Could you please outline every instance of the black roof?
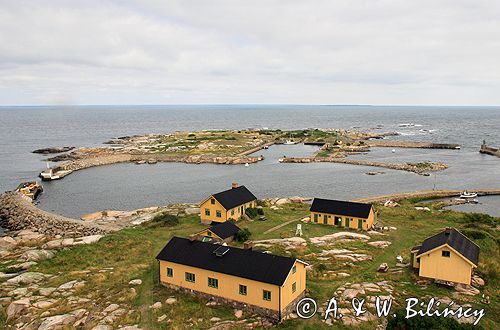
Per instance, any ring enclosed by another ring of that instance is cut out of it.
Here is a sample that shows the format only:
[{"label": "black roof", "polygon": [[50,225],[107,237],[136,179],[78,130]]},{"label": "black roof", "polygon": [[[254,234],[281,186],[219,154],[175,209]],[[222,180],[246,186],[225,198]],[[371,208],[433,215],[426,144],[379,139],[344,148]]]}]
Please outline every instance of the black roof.
[{"label": "black roof", "polygon": [[296,260],[293,258],[280,256],[227,246],[228,251],[219,256],[214,253],[215,250],[224,246],[196,240],[192,241],[188,239],[177,237],[173,237],[156,257],[159,260],[171,262],[235,276],[275,285],[283,285],[290,271]]},{"label": "black roof", "polygon": [[224,239],[230,237],[234,235],[241,230],[240,228],[230,221],[225,221],[227,222],[218,223],[210,227],[209,230],[215,234],[222,239]]},{"label": "black roof", "polygon": [[370,211],[372,207],[372,204],[368,204],[355,202],[315,198],[311,206],[310,211],[315,212],[334,214],[356,217],[361,218],[368,218]]},{"label": "black roof", "polygon": [[419,255],[443,245],[447,244],[467,259],[477,266],[478,264],[480,248],[474,243],[461,233],[454,228],[447,228],[441,232],[424,240],[418,254]]},{"label": "black roof", "polygon": [[227,210],[228,210],[240,205],[258,199],[244,186],[239,186],[234,188],[214,194],[213,193],[213,197]]}]

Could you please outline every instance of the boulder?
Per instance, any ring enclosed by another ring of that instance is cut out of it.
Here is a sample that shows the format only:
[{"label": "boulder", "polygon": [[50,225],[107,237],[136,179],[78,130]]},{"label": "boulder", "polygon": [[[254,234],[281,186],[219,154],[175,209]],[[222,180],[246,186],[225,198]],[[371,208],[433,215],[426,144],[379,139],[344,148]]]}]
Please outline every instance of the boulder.
[{"label": "boulder", "polygon": [[3,249],[8,250],[13,248],[17,245],[17,241],[13,238],[9,236],[4,236],[6,237],[0,237],[0,249]]},{"label": "boulder", "polygon": [[238,309],[236,309],[234,314],[237,319],[238,317],[238,319],[242,317],[243,313],[243,311]]},{"label": "boulder", "polygon": [[281,198],[279,199],[275,202],[276,207],[277,206],[281,206],[285,204],[291,203],[291,200],[287,198]]},{"label": "boulder", "polygon": [[73,324],[76,320],[80,319],[87,311],[83,309],[79,309],[70,313],[48,317],[44,319],[38,328],[38,330],[48,330],[59,329],[67,327],[69,324]]},{"label": "boulder", "polygon": [[81,218],[81,220],[86,221],[92,221],[101,220],[104,216],[102,211],[98,212],[96,212],[82,215]]},{"label": "boulder", "polygon": [[292,237],[288,238],[278,239],[273,239],[254,241],[254,246],[261,245],[265,246],[267,244],[278,244],[287,247],[292,247],[305,246],[307,245],[307,241],[303,238],[299,237]]},{"label": "boulder", "polygon": [[484,286],[485,284],[485,280],[478,276],[479,275],[474,274],[472,277],[471,281],[471,285],[477,287]]},{"label": "boulder", "polygon": [[140,279],[134,279],[130,281],[129,284],[130,285],[140,285],[142,284],[142,280]]},{"label": "boulder", "polygon": [[374,241],[372,242],[368,242],[367,244],[371,246],[373,246],[379,248],[386,248],[393,243],[389,241]]},{"label": "boulder", "polygon": [[91,236],[86,236],[77,238],[75,239],[73,244],[76,245],[83,245],[92,244],[97,242],[104,236],[102,235],[89,235]]},{"label": "boulder", "polygon": [[55,290],[56,292],[56,288],[52,287],[49,287],[45,288],[40,288],[39,290],[39,294],[42,296],[50,296]]},{"label": "boulder", "polygon": [[68,290],[73,288],[77,282],[77,280],[73,280],[68,282],[67,282],[63,284],[58,287],[58,290]]},{"label": "boulder", "polygon": [[117,304],[111,304],[105,308],[103,312],[105,313],[109,313],[113,312],[119,308],[119,305]]},{"label": "boulder", "polygon": [[170,298],[166,299],[165,304],[170,305],[175,304],[177,301],[177,299],[172,297],[168,297]]},{"label": "boulder", "polygon": [[324,245],[330,243],[328,242],[333,241],[341,239],[349,239],[366,241],[370,239],[370,237],[366,235],[352,232],[340,232],[332,234],[331,234],[319,237],[314,237],[310,238],[311,243],[320,245]]},{"label": "boulder", "polygon": [[30,302],[29,298],[25,298],[25,299],[16,300],[9,304],[7,308],[7,320],[9,320],[18,316],[28,307],[30,306]]},{"label": "boulder", "polygon": [[157,320],[157,322],[162,322],[167,319],[167,315],[166,314],[162,314],[164,315],[159,316]]},{"label": "boulder", "polygon": [[149,307],[152,309],[160,309],[162,307],[162,303],[160,302],[156,302]]},{"label": "boulder", "polygon": [[37,261],[49,259],[53,258],[56,254],[52,251],[48,250],[28,250],[21,255],[20,258],[26,261]]},{"label": "boulder", "polygon": [[45,279],[46,276],[44,274],[36,272],[25,272],[13,278],[7,280],[6,282],[10,284],[14,284],[25,285],[35,283],[37,283]]},{"label": "boulder", "polygon": [[196,207],[191,207],[193,208],[186,208],[184,211],[186,215],[195,215],[200,213],[200,209]]}]

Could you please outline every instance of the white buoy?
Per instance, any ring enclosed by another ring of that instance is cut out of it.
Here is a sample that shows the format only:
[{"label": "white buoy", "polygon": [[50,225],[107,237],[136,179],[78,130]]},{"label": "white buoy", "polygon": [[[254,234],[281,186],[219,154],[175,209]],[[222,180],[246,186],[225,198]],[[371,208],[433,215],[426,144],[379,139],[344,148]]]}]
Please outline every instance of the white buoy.
[{"label": "white buoy", "polygon": [[395,153],[397,151],[394,149],[392,149],[392,153]]}]

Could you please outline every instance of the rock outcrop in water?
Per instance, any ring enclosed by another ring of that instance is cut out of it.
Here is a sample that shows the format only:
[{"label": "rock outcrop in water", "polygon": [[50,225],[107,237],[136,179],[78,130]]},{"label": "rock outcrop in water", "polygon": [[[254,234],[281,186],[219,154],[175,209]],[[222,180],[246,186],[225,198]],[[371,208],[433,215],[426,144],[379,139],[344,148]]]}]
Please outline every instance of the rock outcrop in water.
[{"label": "rock outcrop in water", "polygon": [[33,150],[32,153],[41,154],[53,154],[67,152],[72,150],[76,147],[66,146],[64,147],[51,147]]}]

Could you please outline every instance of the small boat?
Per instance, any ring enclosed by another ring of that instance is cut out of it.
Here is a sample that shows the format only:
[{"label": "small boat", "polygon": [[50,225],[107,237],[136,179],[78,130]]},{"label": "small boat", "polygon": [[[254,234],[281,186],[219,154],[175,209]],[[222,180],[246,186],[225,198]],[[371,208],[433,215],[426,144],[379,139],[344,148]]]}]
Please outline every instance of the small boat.
[{"label": "small boat", "polygon": [[264,149],[269,149],[269,145],[268,147],[267,145],[262,148]]},{"label": "small boat", "polygon": [[290,140],[286,140],[284,143],[284,145],[292,145],[296,144],[294,141]]},{"label": "small boat", "polygon": [[469,192],[466,190],[464,191],[460,194],[460,198],[463,199],[472,199],[477,198],[478,194],[473,192]]},{"label": "small boat", "polygon": [[35,181],[31,181],[33,182],[25,182],[20,184],[15,190],[15,191],[20,193],[34,200],[38,197],[41,192],[43,192],[43,188],[42,185]]},{"label": "small boat", "polygon": [[40,172],[39,176],[42,180],[43,181],[49,181],[56,180],[60,179],[69,174],[73,172],[70,170],[63,170],[55,171],[50,167],[48,161],[47,163],[47,169],[41,172]]},{"label": "small boat", "polygon": [[245,167],[249,167],[249,163],[245,163]]},{"label": "small boat", "polygon": [[394,149],[393,148],[391,152],[394,153],[397,151]]}]

